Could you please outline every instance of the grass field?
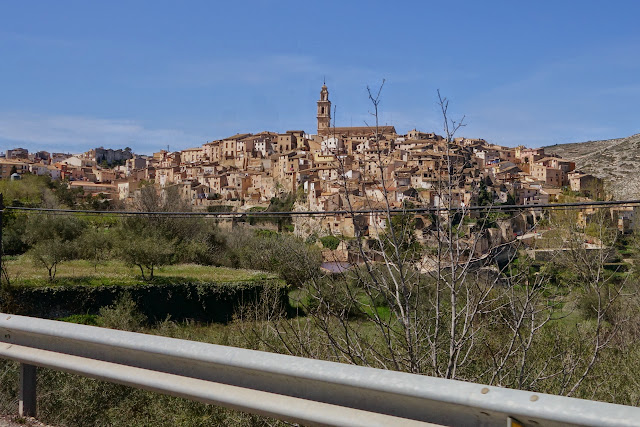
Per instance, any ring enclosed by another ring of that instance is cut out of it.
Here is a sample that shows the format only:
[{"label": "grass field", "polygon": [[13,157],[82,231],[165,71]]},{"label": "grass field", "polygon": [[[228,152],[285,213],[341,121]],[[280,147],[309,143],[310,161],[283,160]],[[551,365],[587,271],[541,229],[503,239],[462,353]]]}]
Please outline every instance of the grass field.
[{"label": "grass field", "polygon": [[[112,260],[98,265],[96,269],[93,264],[84,260],[75,260],[63,262],[58,267],[54,282],[49,282],[47,270],[43,267],[34,265],[31,259],[27,255],[14,258],[4,260],[12,284],[18,285],[37,286],[66,285],[70,284],[95,286],[106,285],[134,285],[147,282],[143,282],[138,267],[128,267],[123,262]],[[260,271],[236,269],[188,264],[178,264],[161,267],[157,269],[152,283],[183,282],[200,282],[204,283],[221,282],[243,282],[278,278],[273,274]]]}]

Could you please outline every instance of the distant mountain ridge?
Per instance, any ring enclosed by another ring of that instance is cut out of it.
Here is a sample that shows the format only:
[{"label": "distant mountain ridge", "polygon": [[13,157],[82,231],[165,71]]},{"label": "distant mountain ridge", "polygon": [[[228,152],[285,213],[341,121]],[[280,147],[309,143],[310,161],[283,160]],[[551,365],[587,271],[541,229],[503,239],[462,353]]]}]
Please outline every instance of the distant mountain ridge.
[{"label": "distant mountain ridge", "polygon": [[640,133],[625,138],[577,143],[560,144],[544,147],[547,154],[556,154],[576,163],[576,169],[586,172],[603,179],[609,184],[610,190],[617,200],[640,199]]}]

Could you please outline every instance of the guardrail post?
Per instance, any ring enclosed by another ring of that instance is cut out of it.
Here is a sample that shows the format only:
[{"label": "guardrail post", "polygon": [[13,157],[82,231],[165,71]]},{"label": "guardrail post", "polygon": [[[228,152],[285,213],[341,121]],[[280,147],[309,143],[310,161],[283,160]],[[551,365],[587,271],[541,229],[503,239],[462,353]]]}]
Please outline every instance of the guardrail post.
[{"label": "guardrail post", "polygon": [[0,286],[2,281],[3,269],[2,259],[3,253],[2,239],[3,219],[4,208],[3,199],[3,195],[4,194],[0,193]]},{"label": "guardrail post", "polygon": [[27,416],[36,417],[36,366],[22,363],[20,365],[20,380],[19,403],[19,416]]}]

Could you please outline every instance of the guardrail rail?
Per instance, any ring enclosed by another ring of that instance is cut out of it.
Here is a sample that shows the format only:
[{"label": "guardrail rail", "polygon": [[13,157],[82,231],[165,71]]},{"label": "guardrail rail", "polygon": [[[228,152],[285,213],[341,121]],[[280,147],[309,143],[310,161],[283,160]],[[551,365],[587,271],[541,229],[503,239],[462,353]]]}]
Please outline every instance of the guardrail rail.
[{"label": "guardrail rail", "polygon": [[20,415],[36,415],[36,367],[45,367],[121,384],[308,425],[373,426],[449,425],[516,426],[564,426],[568,425],[609,426],[637,426],[640,419],[640,408],[510,389],[458,381],[237,348],[0,313],[0,357],[20,362]]}]

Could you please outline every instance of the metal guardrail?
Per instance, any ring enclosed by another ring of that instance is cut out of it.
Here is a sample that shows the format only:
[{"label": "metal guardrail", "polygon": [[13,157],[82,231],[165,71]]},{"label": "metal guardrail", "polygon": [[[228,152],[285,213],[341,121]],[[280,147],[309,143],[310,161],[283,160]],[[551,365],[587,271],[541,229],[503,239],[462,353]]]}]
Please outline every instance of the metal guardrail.
[{"label": "metal guardrail", "polygon": [[458,381],[223,346],[0,313],[0,357],[21,362],[20,413],[35,414],[35,366],[51,368],[98,379],[310,425],[372,426],[377,425],[391,426],[432,425],[428,424],[501,426],[507,425],[564,426],[568,425],[609,426],[625,426],[638,425],[640,408],[502,388]]}]

